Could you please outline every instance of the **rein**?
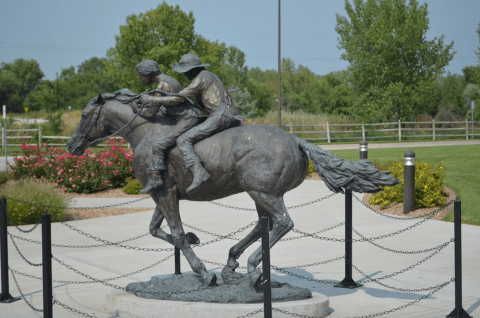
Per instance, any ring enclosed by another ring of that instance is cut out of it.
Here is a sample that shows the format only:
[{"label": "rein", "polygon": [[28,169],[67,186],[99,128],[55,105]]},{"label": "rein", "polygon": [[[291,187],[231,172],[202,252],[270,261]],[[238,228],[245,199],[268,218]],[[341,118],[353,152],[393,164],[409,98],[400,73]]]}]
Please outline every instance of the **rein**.
[{"label": "rein", "polygon": [[[92,119],[92,123],[86,134],[80,136],[81,139],[85,140],[88,144],[90,146],[112,137],[116,135],[131,124],[134,120],[138,117],[145,106],[145,105],[142,104],[139,111],[136,114],[129,122],[113,133],[105,137],[98,138],[92,141],[88,141],[87,137],[92,128],[97,125],[98,117],[99,119],[100,112],[105,102],[103,102],[95,112],[94,116]],[[145,92],[125,102],[125,104],[129,103],[138,99],[140,95],[150,92]]]}]

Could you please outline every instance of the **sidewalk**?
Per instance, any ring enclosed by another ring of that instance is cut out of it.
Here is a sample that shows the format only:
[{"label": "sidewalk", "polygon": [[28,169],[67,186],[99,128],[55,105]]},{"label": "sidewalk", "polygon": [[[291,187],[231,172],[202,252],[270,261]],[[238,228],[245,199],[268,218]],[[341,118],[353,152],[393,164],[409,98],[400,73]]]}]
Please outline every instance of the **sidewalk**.
[{"label": "sidewalk", "polygon": [[[331,317],[343,318],[369,315],[388,311],[415,301],[432,291],[402,291],[401,289],[423,289],[449,282],[454,276],[454,244],[449,242],[453,236],[453,223],[430,220],[405,231],[373,242],[386,248],[402,252],[394,253],[365,242],[354,242],[353,247],[353,264],[373,278],[378,278],[410,268],[404,272],[379,281],[395,289],[387,288],[374,282],[353,290],[337,288],[327,282],[340,282],[345,276],[344,258],[323,264],[311,265],[344,256],[344,243],[317,239],[311,237],[279,242],[271,251],[271,264],[280,267],[286,267],[289,272],[309,279],[324,280],[327,284],[301,279],[276,271],[272,271],[272,279],[308,288],[329,297]],[[122,287],[133,281],[147,281],[153,275],[170,276],[174,271],[174,260],[171,258],[151,268],[143,269],[171,255],[171,252],[147,252],[113,246],[92,247],[104,243],[84,235],[89,234],[100,239],[115,242],[147,234],[152,211],[95,219],[67,222],[84,234],[57,223],[52,225],[52,243],[72,246],[68,248],[53,246],[53,256],[80,272],[99,279],[112,278],[132,273],[126,277],[108,282]],[[218,238],[190,227],[221,235],[231,233],[255,221],[258,217],[254,211],[241,211],[205,202],[181,201],[180,208],[186,232],[195,232],[203,243]],[[104,312],[105,293],[113,289],[100,283],[80,284],[75,282],[89,280],[53,260],[53,291],[55,299],[70,307],[94,317],[111,318],[111,314]],[[480,227],[463,225],[463,307],[471,316],[480,317],[480,278],[478,274]],[[289,210],[297,230],[312,233],[335,226],[344,221],[344,195],[338,194],[320,202]],[[366,237],[387,235],[414,225],[419,220],[394,220],[373,212],[353,198],[353,228]],[[401,310],[386,314],[382,317],[444,317],[455,308],[454,282],[431,296]],[[11,269],[31,276],[15,275],[22,291],[35,308],[42,308],[42,281],[34,277],[42,277],[41,267],[32,267],[22,259],[9,238],[9,261]],[[209,270],[220,276],[222,267],[214,263],[225,264],[229,248],[238,241],[226,239],[194,249]],[[331,194],[322,181],[307,181],[296,189],[285,195],[286,207],[307,203]],[[21,300],[10,304],[0,304],[0,316],[10,318],[43,317],[42,313],[36,313]],[[33,242],[14,239],[20,250],[31,263],[41,263],[41,247]],[[143,248],[170,248],[167,243],[148,236],[122,243],[125,246],[137,246]],[[247,194],[243,193],[214,202],[253,210],[254,204]],[[79,200],[74,203],[78,206],[97,206],[120,202],[124,199]],[[32,240],[41,241],[40,227],[28,234],[20,233],[15,227],[8,227],[9,233]],[[344,226],[340,226],[316,235],[323,237],[344,239]],[[72,312],[55,304],[54,317],[78,317]],[[239,258],[240,266],[245,266],[249,256],[260,243],[256,243]],[[10,293],[14,296],[20,295],[10,274]],[[182,256],[182,273],[191,273],[189,265]],[[353,279],[361,283],[366,278],[353,269]],[[440,246],[447,243],[445,248],[422,253],[415,252]],[[242,239],[250,229],[233,235]],[[135,203],[150,206],[151,199]],[[286,237],[301,236],[292,231]],[[263,312],[252,317],[263,318]],[[353,239],[360,238],[355,233]],[[246,272],[243,267],[238,272]]]}]

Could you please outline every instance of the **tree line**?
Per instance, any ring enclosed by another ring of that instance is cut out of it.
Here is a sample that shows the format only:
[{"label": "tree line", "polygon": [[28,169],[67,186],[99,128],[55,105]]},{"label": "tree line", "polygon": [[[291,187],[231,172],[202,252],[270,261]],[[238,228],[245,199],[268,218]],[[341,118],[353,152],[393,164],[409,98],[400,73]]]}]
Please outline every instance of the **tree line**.
[{"label": "tree line", "polygon": [[[467,114],[471,100],[480,105],[480,52],[476,52],[479,63],[462,69],[462,74],[444,74],[444,69],[454,56],[453,43],[445,44],[443,36],[429,41],[425,37],[428,29],[428,4],[419,5],[416,0],[345,0],[346,16],[337,14],[336,30],[339,36],[338,48],[343,50],[341,58],[349,62],[348,69],[319,76],[303,65],[297,65],[289,58],[282,59],[282,109],[288,111],[302,111],[310,113],[342,115],[366,122],[397,120],[414,120],[425,116],[445,120],[464,118]],[[143,59],[156,60],[162,72],[176,78],[185,86],[189,84],[182,75],[173,71],[170,65],[178,62],[183,54],[196,53],[203,62],[211,65],[208,69],[219,76],[227,88],[234,86],[239,90],[231,96],[242,113],[249,117],[261,116],[277,107],[277,71],[247,67],[245,53],[239,48],[216,41],[211,41],[194,32],[195,19],[192,12],[186,13],[177,6],[171,6],[164,2],[154,9],[144,13],[130,15],[115,37],[115,46],[109,49],[105,58],[93,57],[77,66],[62,69],[57,80],[44,80],[44,75],[37,61],[20,58],[11,63],[2,63],[0,67],[0,103],[7,105],[11,112],[24,112],[25,108],[50,112],[65,110],[67,106],[77,109],[83,109],[91,98],[101,93],[112,92],[125,87],[137,93],[145,90],[135,71],[135,65]],[[478,121],[480,113],[478,106],[475,114]],[[476,31],[480,39],[480,22]]]}]

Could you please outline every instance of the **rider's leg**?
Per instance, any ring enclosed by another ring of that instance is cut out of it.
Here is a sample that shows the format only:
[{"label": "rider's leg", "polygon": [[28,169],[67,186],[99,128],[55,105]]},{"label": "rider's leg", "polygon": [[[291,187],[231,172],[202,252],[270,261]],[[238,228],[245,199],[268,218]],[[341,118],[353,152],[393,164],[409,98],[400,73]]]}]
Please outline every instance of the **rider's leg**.
[{"label": "rider's leg", "polygon": [[193,175],[193,180],[191,185],[187,189],[187,194],[191,195],[206,181],[210,178],[209,174],[204,168],[200,158],[196,153],[194,149],[193,144],[228,128],[238,125],[238,121],[229,117],[223,116],[219,114],[212,113],[207,119],[206,121],[191,129],[177,139],[177,145],[183,156],[186,165]]},{"label": "rider's leg", "polygon": [[184,133],[199,123],[200,118],[196,116],[196,113],[192,113],[187,116],[182,117],[178,122],[176,126],[166,134],[159,138],[155,141],[151,151],[152,155],[152,163],[147,174],[149,175],[148,182],[145,188],[140,191],[142,193],[150,193],[155,188],[163,185],[163,180],[161,175],[162,171],[166,169],[164,161],[165,152],[172,147],[175,146],[177,138]]}]

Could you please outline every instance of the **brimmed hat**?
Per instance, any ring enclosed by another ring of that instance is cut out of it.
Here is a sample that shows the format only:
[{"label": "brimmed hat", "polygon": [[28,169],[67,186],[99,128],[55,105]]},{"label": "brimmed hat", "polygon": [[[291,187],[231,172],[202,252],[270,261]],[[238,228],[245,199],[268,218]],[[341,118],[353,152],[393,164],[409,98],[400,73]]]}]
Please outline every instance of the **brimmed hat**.
[{"label": "brimmed hat", "polygon": [[182,73],[188,72],[190,70],[194,68],[209,66],[211,65],[209,64],[202,64],[200,58],[194,54],[187,54],[183,55],[178,64],[172,64],[172,68],[176,71]]}]

